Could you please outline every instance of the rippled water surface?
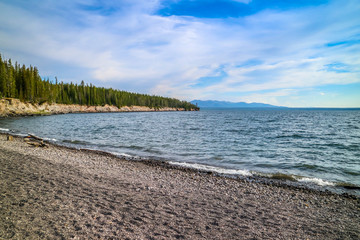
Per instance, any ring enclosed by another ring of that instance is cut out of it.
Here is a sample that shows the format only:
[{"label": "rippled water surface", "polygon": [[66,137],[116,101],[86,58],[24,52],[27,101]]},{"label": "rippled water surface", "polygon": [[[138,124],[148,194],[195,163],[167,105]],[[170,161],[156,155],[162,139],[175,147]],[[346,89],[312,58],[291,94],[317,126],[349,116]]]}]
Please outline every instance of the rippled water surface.
[{"label": "rippled water surface", "polygon": [[73,114],[9,119],[0,120],[0,130],[4,131],[9,130],[19,134],[31,133],[54,140],[61,144],[68,144],[73,146],[99,149],[127,156],[134,156],[164,159],[181,164],[187,164],[196,167],[210,166],[243,174],[269,174],[280,173],[297,176],[299,181],[311,181],[320,184],[346,183],[360,186],[360,110],[287,110],[203,110],[199,112],[160,112],[126,113]]}]

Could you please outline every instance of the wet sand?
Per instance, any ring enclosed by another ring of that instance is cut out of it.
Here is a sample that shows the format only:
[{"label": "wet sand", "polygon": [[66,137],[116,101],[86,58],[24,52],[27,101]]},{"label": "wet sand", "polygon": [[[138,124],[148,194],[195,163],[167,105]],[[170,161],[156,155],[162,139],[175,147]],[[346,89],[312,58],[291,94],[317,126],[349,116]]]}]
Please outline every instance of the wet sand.
[{"label": "wet sand", "polygon": [[46,148],[33,147],[23,142],[22,138],[16,138],[12,141],[6,141],[6,135],[0,135],[0,239],[360,239],[360,199],[345,196],[285,186],[278,186],[244,180],[221,177],[189,170],[173,168],[151,162],[138,162],[121,159],[110,155],[50,145]]}]

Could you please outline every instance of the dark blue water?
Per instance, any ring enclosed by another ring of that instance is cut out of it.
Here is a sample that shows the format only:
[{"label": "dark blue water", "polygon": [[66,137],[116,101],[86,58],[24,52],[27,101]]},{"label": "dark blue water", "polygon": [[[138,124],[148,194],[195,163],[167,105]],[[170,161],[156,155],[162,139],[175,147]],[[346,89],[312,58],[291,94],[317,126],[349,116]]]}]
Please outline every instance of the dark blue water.
[{"label": "dark blue water", "polygon": [[0,119],[0,127],[3,131],[10,130],[19,134],[32,133],[39,136],[54,140],[59,144],[64,144],[82,148],[100,149],[120,155],[167,160],[175,164],[190,166],[197,168],[206,168],[225,173],[233,173],[243,175],[254,175],[271,176],[277,173],[287,174],[300,182],[307,182],[320,185],[360,185],[360,110],[286,110],[203,110],[199,112],[160,112],[126,113],[73,114],[9,119]]}]

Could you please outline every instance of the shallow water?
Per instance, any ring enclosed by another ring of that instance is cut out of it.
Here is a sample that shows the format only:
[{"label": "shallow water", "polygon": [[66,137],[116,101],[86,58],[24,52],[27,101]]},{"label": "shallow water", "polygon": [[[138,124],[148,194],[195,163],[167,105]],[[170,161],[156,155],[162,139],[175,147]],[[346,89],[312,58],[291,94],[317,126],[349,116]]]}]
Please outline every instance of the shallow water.
[{"label": "shallow water", "polygon": [[230,174],[272,176],[277,177],[284,176],[276,173],[285,174],[286,178],[290,177],[295,181],[314,183],[320,185],[353,185],[360,186],[360,110],[305,110],[293,109],[269,110],[248,109],[244,110],[203,110],[199,112],[164,112],[74,114],[5,119],[0,120],[0,132],[9,130],[17,134],[32,133],[58,143],[77,147],[102,150],[129,157],[155,158],[170,161],[174,164],[199,168],[204,168]]}]

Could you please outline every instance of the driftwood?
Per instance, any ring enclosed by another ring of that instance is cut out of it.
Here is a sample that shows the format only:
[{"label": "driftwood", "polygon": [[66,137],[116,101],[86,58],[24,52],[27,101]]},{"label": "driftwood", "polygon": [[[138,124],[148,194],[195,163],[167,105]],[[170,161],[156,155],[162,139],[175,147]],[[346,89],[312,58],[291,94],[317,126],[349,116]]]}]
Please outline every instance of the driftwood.
[{"label": "driftwood", "polygon": [[34,135],[31,134],[27,134],[29,135],[24,138],[24,140],[25,142],[30,145],[36,147],[47,147],[47,145],[45,144],[43,139]]},{"label": "driftwood", "polygon": [[30,134],[28,134],[27,138],[31,138],[39,141],[43,141],[43,139],[34,135]]},{"label": "driftwood", "polygon": [[47,147],[47,145],[43,143],[35,142],[27,142],[28,144],[33,146],[36,147]]}]

